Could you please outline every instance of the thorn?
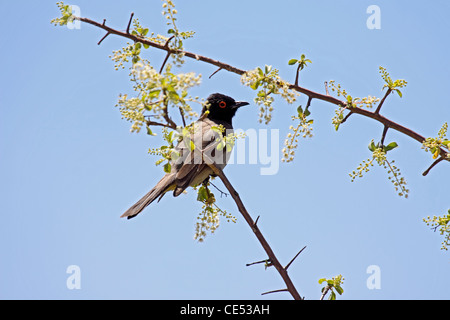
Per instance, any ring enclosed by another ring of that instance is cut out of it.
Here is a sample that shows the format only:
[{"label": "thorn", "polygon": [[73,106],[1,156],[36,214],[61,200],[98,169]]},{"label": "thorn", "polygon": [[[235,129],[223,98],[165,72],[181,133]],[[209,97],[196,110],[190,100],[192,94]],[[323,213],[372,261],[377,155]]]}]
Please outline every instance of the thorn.
[{"label": "thorn", "polygon": [[107,19],[103,19],[103,21],[102,25],[105,26],[106,20]]},{"label": "thorn", "polygon": [[134,12],[132,12],[130,17],[126,31],[127,34],[129,34],[129,30],[131,25],[132,19],[134,15]]},{"label": "thorn", "polygon": [[385,145],[384,144],[384,141],[388,130],[389,128],[389,126],[385,125],[383,131],[381,141],[381,146]]},{"label": "thorn", "polygon": [[213,76],[221,70],[224,68],[220,67],[218,69],[209,76],[209,78],[210,80],[212,76]]},{"label": "thorn", "polygon": [[176,36],[174,35],[173,35],[167,39],[164,45],[165,48],[168,48],[168,45],[173,38]]},{"label": "thorn", "polygon": [[162,72],[166,63],[167,63],[168,59],[169,58],[171,53],[170,52],[169,50],[166,55],[162,65],[160,69],[159,73],[162,74]]},{"label": "thorn", "polygon": [[444,157],[440,156],[442,157],[440,157],[431,164],[429,168],[422,173],[423,176],[426,176],[433,167],[443,160],[444,160]]},{"label": "thorn", "polygon": [[288,289],[277,289],[279,290],[274,290],[262,293],[261,295],[264,295],[274,293],[289,291]]},{"label": "thorn", "polygon": [[271,259],[265,259],[267,260],[263,260],[259,261],[246,264],[246,266],[250,266],[256,264],[262,263],[266,263],[267,266],[271,266],[272,264],[270,260]]},{"label": "thorn", "polygon": [[309,96],[308,99],[307,104],[305,108],[305,111],[308,110],[308,109],[310,106],[312,99],[313,99],[312,96]]},{"label": "thorn", "polygon": [[257,226],[258,221],[260,217],[259,214],[254,223],[254,228],[258,227]]},{"label": "thorn", "polygon": [[343,119],[340,123],[341,124],[345,123],[350,116],[350,115],[354,113],[350,110],[350,111]]},{"label": "thorn", "polygon": [[329,96],[328,86],[328,82],[326,81],[324,82],[325,86],[326,95]]},{"label": "thorn", "polygon": [[228,196],[228,195],[229,194],[221,190],[215,185],[210,181],[208,182],[217,190],[221,193],[221,199],[224,194],[226,198]]},{"label": "thorn", "polygon": [[98,45],[100,45],[103,40],[109,35],[110,35],[110,32],[107,32],[103,38],[98,42]]},{"label": "thorn", "polygon": [[292,263],[299,255],[306,247],[305,245],[294,257],[284,268],[287,272],[287,270]]}]

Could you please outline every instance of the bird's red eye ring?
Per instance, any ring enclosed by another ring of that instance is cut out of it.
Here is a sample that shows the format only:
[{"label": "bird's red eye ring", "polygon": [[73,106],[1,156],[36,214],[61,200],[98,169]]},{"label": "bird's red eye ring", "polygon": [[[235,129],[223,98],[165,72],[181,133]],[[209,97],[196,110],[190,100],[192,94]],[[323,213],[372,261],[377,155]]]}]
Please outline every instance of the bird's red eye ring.
[{"label": "bird's red eye ring", "polygon": [[221,108],[225,108],[226,106],[226,102],[224,101],[220,101],[219,104],[220,109]]}]

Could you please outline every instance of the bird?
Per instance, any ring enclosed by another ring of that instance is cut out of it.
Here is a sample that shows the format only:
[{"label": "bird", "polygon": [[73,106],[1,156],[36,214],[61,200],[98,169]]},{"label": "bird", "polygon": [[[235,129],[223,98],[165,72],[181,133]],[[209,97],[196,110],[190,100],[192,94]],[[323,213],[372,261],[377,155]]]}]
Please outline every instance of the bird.
[{"label": "bird", "polygon": [[[224,148],[220,151],[217,147],[219,143],[219,136],[218,127],[225,131],[221,133],[232,133],[233,129],[232,120],[239,108],[243,106],[249,105],[249,103],[244,101],[236,101],[232,98],[226,95],[219,93],[214,93],[209,95],[202,109],[199,119],[192,124],[194,129],[189,135],[187,144],[185,139],[179,142],[175,148],[176,152],[179,156],[171,160],[170,165],[171,170],[163,176],[161,180],[147,193],[133,205],[121,215],[121,219],[125,217],[128,219],[134,218],[156,199],[160,200],[168,191],[173,191],[173,196],[176,197],[181,194],[184,190],[190,186],[196,186],[208,180],[210,176],[214,176],[214,172],[204,160],[205,153],[221,171],[226,165],[229,158],[230,152]],[[194,151],[189,141],[193,142],[195,147]]]}]

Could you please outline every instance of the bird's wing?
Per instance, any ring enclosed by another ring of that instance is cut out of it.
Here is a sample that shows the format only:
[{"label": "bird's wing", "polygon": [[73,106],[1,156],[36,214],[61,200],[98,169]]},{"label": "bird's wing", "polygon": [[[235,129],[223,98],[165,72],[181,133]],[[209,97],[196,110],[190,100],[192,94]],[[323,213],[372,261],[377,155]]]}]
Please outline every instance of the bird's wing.
[{"label": "bird's wing", "polygon": [[210,153],[214,157],[218,143],[218,133],[211,128],[216,124],[208,119],[196,122],[194,129],[194,133],[189,137],[194,144],[195,148],[191,150],[190,142],[185,143],[182,141],[179,146],[182,150],[182,154],[186,153],[186,157],[182,157],[183,161],[174,168],[176,173],[175,180],[176,186],[177,186],[174,192],[174,196],[177,196],[183,192],[186,188],[194,183],[198,184],[208,177],[211,171],[206,163],[204,162],[202,153],[206,150],[210,157]]}]

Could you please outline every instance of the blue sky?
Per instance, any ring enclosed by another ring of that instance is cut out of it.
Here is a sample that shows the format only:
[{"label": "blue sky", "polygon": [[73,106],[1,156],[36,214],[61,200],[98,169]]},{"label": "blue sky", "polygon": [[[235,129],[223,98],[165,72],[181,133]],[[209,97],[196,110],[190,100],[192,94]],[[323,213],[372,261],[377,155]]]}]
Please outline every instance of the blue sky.
[{"label": "blue sky", "polygon": [[[116,71],[108,56],[127,42],[113,35],[97,46],[103,32],[84,23],[78,31],[49,24],[59,13],[54,1],[1,1],[0,66],[0,213],[0,299],[290,299],[288,293],[260,296],[262,292],[283,288],[283,282],[275,270],[258,265],[246,268],[245,264],[267,258],[230,197],[219,198],[219,204],[237,217],[237,224],[223,222],[215,234],[200,243],[193,240],[195,220],[201,208],[193,191],[176,198],[167,196],[130,222],[118,217],[160,179],[163,168],[153,166],[156,159],[146,153],[150,146],[159,146],[160,139],[129,132],[129,124],[122,120],[116,106],[119,93],[132,93],[127,71]],[[259,227],[284,265],[304,246],[308,246],[288,271],[300,294],[308,299],[320,298],[319,278],[344,275],[344,299],[449,299],[449,253],[440,250],[442,238],[422,223],[422,217],[445,214],[449,207],[449,163],[441,163],[424,178],[421,173],[433,162],[416,141],[390,130],[385,141],[396,141],[400,147],[389,153],[407,180],[410,191],[409,200],[397,196],[383,169],[375,165],[363,178],[351,183],[348,173],[371,155],[367,147],[372,138],[379,141],[383,127],[374,121],[354,115],[336,133],[331,123],[335,107],[324,102],[313,101],[314,138],[300,141],[295,162],[281,165],[276,175],[260,175],[261,164],[233,164],[224,169],[254,219],[259,215]],[[448,1],[434,1],[432,6],[421,1],[176,1],[180,29],[197,31],[194,38],[185,42],[185,49],[246,69],[272,64],[284,79],[293,81],[296,72],[286,61],[303,53],[314,62],[300,74],[300,85],[323,93],[324,81],[337,80],[352,96],[383,95],[378,66],[385,66],[393,78],[408,80],[402,99],[393,94],[386,102],[381,113],[427,137],[436,135],[443,123],[450,120],[450,109],[444,97],[450,84]],[[71,1],[80,7],[81,15],[124,30],[131,12],[154,33],[166,33],[160,1],[101,1]],[[191,93],[204,98],[214,91],[228,94],[239,100],[252,101],[255,92],[241,85],[237,75],[221,72],[208,80],[215,67],[188,60],[181,72],[194,71],[203,75],[203,83]],[[255,103],[238,112],[233,126],[244,129],[279,129],[280,148],[298,104],[306,104],[304,95],[292,106],[277,99],[271,125],[259,124]],[[381,8],[381,30],[368,30],[366,7],[374,4]],[[75,264],[81,272],[81,289],[68,290],[66,269]],[[379,266],[381,289],[367,288],[367,268],[372,265]],[[150,49],[148,56],[158,67],[165,54]]]}]

